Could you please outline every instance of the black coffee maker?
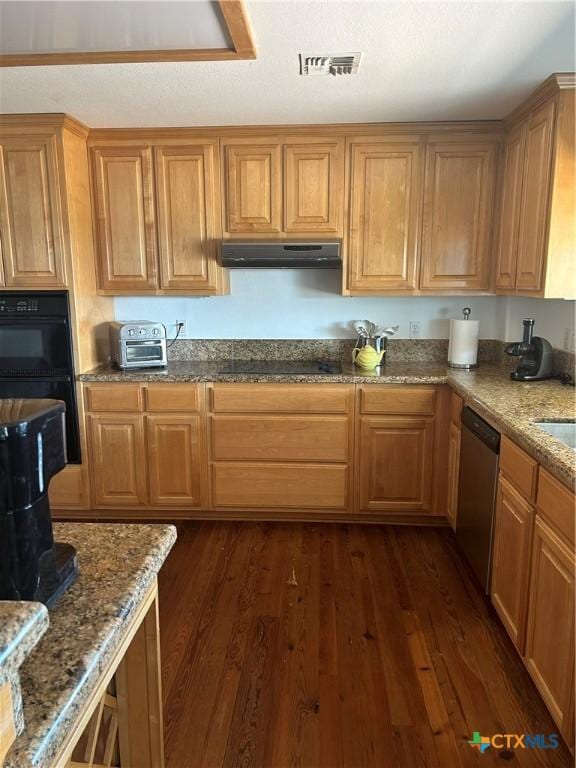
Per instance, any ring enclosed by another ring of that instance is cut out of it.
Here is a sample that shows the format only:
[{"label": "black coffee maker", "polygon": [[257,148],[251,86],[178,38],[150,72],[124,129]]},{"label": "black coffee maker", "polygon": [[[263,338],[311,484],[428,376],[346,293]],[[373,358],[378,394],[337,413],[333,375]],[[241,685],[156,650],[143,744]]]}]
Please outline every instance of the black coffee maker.
[{"label": "black coffee maker", "polygon": [[77,562],[76,551],[71,545],[54,542],[50,509],[47,491],[51,478],[66,466],[64,402],[45,399],[0,399],[0,600],[33,600],[45,603],[49,608],[73,582],[77,575]]},{"label": "black coffee maker", "polygon": [[534,381],[552,378],[554,361],[552,347],[546,339],[533,335],[534,318],[524,318],[523,322],[523,341],[510,344],[504,349],[506,354],[516,357],[520,357],[520,362],[516,370],[509,375],[513,380],[524,381]]}]

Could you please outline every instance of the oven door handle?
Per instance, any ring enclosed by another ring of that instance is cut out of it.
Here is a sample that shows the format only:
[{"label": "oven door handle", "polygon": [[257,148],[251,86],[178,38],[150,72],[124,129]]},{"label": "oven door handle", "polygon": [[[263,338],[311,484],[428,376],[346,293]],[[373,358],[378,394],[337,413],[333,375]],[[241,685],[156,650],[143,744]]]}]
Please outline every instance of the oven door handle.
[{"label": "oven door handle", "polygon": [[10,315],[0,314],[0,326],[9,325],[15,326],[28,324],[45,325],[60,325],[64,326],[68,325],[68,320],[64,317],[51,317],[39,316],[31,317],[14,314]]}]

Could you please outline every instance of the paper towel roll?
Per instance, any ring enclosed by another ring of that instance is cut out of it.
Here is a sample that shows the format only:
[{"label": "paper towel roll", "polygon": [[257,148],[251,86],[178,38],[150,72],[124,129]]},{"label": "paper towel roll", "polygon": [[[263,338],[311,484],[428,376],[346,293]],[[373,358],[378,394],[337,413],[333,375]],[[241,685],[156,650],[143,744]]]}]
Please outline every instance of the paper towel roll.
[{"label": "paper towel roll", "polygon": [[452,319],[450,322],[450,336],[448,352],[448,362],[449,366],[466,368],[475,367],[477,364],[478,348],[479,326],[479,321],[465,320],[456,320]]}]

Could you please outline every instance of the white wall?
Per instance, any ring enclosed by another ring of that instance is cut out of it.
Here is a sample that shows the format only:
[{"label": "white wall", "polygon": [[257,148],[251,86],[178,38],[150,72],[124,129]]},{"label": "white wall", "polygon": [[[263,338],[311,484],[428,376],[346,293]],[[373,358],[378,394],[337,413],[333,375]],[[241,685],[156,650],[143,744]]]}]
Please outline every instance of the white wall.
[{"label": "white wall", "polygon": [[365,319],[388,325],[400,324],[399,338],[409,338],[409,321],[421,321],[421,338],[448,339],[450,317],[460,317],[463,306],[472,307],[472,317],[480,320],[480,337],[491,339],[497,337],[496,315],[497,297],[397,297],[353,298],[340,296],[341,273],[337,270],[230,270],[231,292],[228,296],[204,298],[178,297],[115,298],[115,315],[118,320],[146,319],[164,323],[170,336],[174,334],[176,321],[186,320],[186,334],[181,338],[270,338],[293,339],[328,338],[352,338],[355,334],[350,324],[352,320]]},{"label": "white wall", "polygon": [[501,334],[497,337],[504,341],[512,341],[522,338],[522,318],[531,317],[535,318],[534,334],[546,338],[555,348],[565,349],[565,342],[566,330],[571,331],[571,337],[568,341],[569,351],[574,352],[574,334],[576,310],[576,301],[554,300],[517,297],[499,297],[497,325]]},{"label": "white wall", "polygon": [[535,333],[546,338],[557,348],[564,348],[565,328],[575,328],[576,302],[512,297],[400,297],[350,298],[340,296],[340,271],[304,270],[231,270],[231,295],[211,298],[168,297],[115,298],[115,315],[118,320],[144,319],[164,322],[171,337],[174,333],[176,321],[186,320],[187,329],[181,338],[269,338],[292,339],[323,338],[351,338],[354,334],[350,324],[352,320],[365,319],[389,325],[400,324],[399,338],[409,338],[409,321],[421,321],[421,338],[448,338],[450,317],[460,317],[463,306],[472,307],[472,317],[480,320],[480,338],[509,341],[521,338],[523,316],[535,317]]}]

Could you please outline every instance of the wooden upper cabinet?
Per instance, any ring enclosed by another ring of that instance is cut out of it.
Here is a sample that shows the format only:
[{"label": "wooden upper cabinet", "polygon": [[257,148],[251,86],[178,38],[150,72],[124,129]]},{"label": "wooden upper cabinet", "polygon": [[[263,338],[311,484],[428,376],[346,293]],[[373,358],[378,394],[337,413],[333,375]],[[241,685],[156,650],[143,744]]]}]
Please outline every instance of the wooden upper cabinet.
[{"label": "wooden upper cabinet", "polygon": [[522,124],[509,133],[503,151],[502,181],[500,203],[500,212],[498,228],[497,260],[496,269],[496,289],[513,289],[516,284],[516,278],[519,228],[522,193],[526,132],[525,126]]},{"label": "wooden upper cabinet", "polygon": [[427,146],[422,247],[422,268],[421,289],[426,290],[457,290],[488,291],[490,286],[492,217],[495,175],[496,146],[488,144],[431,144]]},{"label": "wooden upper cabinet", "polygon": [[118,292],[123,291],[132,292],[153,291],[157,286],[157,254],[154,212],[152,166],[152,151],[150,147],[125,146],[121,147],[95,147],[92,151],[95,223],[100,288],[105,291]]},{"label": "wooden upper cabinet", "polygon": [[217,236],[217,181],[215,169],[217,142],[210,144],[189,146],[155,147],[154,154],[157,195],[157,215],[159,242],[160,284],[161,289],[196,290],[217,290],[218,268],[216,260]]},{"label": "wooden upper cabinet", "polygon": [[224,152],[225,198],[224,205],[225,231],[232,234],[245,234],[256,233],[279,234],[282,228],[281,144],[279,139],[262,144],[226,145]]},{"label": "wooden upper cabinet", "polygon": [[416,144],[357,143],[351,146],[351,190],[349,256],[349,290],[354,291],[375,291],[379,292],[411,290],[417,288],[418,250],[420,227],[422,176],[422,147]]},{"label": "wooden upper cabinet", "polygon": [[6,287],[58,287],[66,285],[63,245],[61,231],[55,136],[2,137],[0,151],[0,226],[4,281]]},{"label": "wooden upper cabinet", "polygon": [[556,102],[551,100],[531,115],[526,127],[524,179],[521,202],[516,280],[516,288],[520,291],[540,292],[543,287],[549,208],[551,187],[555,112]]},{"label": "wooden upper cabinet", "polygon": [[327,233],[338,233],[342,231],[344,167],[344,141],[340,140],[324,144],[289,144],[284,147],[284,230],[288,233],[316,232]]}]

